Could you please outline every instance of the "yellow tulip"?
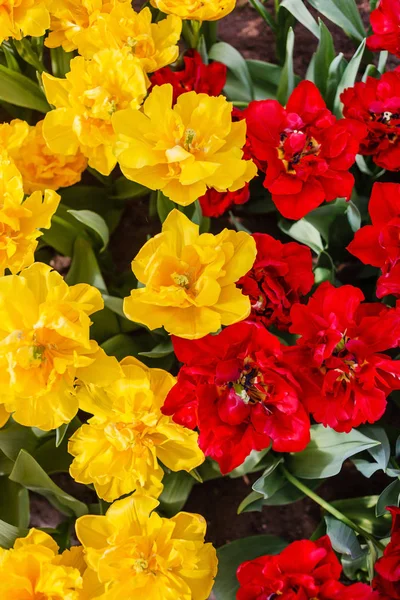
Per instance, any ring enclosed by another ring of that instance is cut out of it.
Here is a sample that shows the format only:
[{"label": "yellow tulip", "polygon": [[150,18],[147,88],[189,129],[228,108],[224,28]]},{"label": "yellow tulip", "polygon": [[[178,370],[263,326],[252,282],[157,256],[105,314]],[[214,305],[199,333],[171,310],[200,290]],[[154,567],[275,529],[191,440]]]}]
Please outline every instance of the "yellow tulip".
[{"label": "yellow tulip", "polygon": [[227,15],[235,8],[236,0],[151,0],[151,5],[167,14],[171,14],[176,15],[183,19],[203,21],[213,21],[218,20]]},{"label": "yellow tulip", "polygon": [[215,97],[192,91],[179,96],[176,105],[172,106],[172,85],[166,84],[154,88],[145,102],[142,110],[128,109],[119,111],[113,115],[112,121],[117,137],[115,152],[124,175],[129,179],[154,190],[161,190],[165,195],[178,204],[187,206],[206,193],[207,188],[213,188],[219,191],[234,191],[240,189],[257,174],[257,168],[253,162],[243,160],[243,148],[246,137],[246,124],[244,120],[232,123],[232,105],[223,96]]},{"label": "yellow tulip", "polygon": [[[30,126],[26,123],[17,119],[8,124],[0,125],[0,140],[6,136],[1,134],[4,128],[8,134],[4,146],[7,151],[14,161],[22,176],[24,192],[28,194],[35,191],[48,189],[55,190],[73,185],[80,181],[82,173],[88,164],[82,153],[78,152],[74,155],[67,156],[60,154],[54,154],[47,145],[44,139],[42,131],[43,121],[38,122],[35,126]],[[17,135],[18,132],[24,132],[24,125],[27,127],[26,136]],[[14,129],[16,134],[11,134]]]},{"label": "yellow tulip", "polygon": [[[8,269],[14,274],[33,263],[35,251],[38,243],[38,239],[42,234],[39,228],[49,228],[51,224],[51,219],[58,206],[60,198],[54,191],[45,190],[44,195],[40,191],[35,192],[24,201],[23,181],[20,173],[12,160],[4,150],[0,155],[0,277]],[[11,147],[12,135],[9,139]]]},{"label": "yellow tulip", "polygon": [[87,58],[91,58],[96,52],[105,47],[117,49],[128,47],[134,56],[140,60],[144,70],[149,73],[153,72],[162,67],[170,64],[178,58],[179,52],[178,44],[182,27],[182,22],[180,18],[172,15],[153,24],[150,8],[146,7],[138,13],[127,2],[116,4],[109,14],[103,14],[97,18],[91,27],[84,30],[76,37],[79,53]]},{"label": "yellow tulip", "polygon": [[256,248],[254,240],[249,234],[225,229],[217,235],[207,234],[199,234],[199,227],[190,221],[184,214],[177,210],[173,210],[164,222],[161,233],[157,235],[146,243],[132,262],[132,269],[137,279],[145,286],[131,291],[131,295],[124,302],[124,312],[130,320],[146,325],[150,329],[155,329],[163,326],[170,333],[187,339],[196,339],[217,331],[223,325],[233,324],[246,318],[250,312],[250,301],[234,284],[249,271],[253,264],[256,254]]},{"label": "yellow tulip", "polygon": [[137,489],[143,489],[147,493],[156,497],[161,493],[163,472],[158,459],[168,468],[174,471],[184,470],[189,471],[203,463],[204,456],[197,443],[198,434],[174,423],[171,418],[162,415],[161,408],[167,394],[175,383],[175,379],[168,372],[158,369],[150,369],[130,356],[121,362],[123,377],[104,387],[83,384],[77,395],[81,409],[94,415],[88,422],[75,432],[69,442],[69,451],[75,458],[70,468],[71,476],[80,483],[93,484],[98,496],[110,502]]},{"label": "yellow tulip", "polygon": [[19,40],[25,36],[32,36],[37,37],[42,36],[49,27],[50,23],[50,16],[46,4],[46,0],[2,0],[0,7],[0,43],[10,37]]},{"label": "yellow tulip", "polygon": [[92,26],[101,14],[108,13],[118,4],[124,2],[131,2],[128,0],[47,0],[47,4],[51,15],[50,32],[45,41],[45,45],[50,48],[62,46],[64,50],[68,52],[77,49],[76,39],[83,32]]},{"label": "yellow tulip", "polygon": [[80,284],[69,287],[59,274],[43,263],[35,263],[17,275],[10,275],[0,278],[0,402],[18,423],[46,430],[50,430],[70,421],[77,413],[78,403],[74,386],[76,376],[85,381],[95,381],[100,384],[107,383],[120,375],[120,368],[115,358],[107,356],[89,336],[90,314],[103,308],[103,301],[98,289],[86,284]]},{"label": "yellow tulip", "polygon": [[26,537],[17,539],[12,549],[8,550],[0,548],[0,596],[2,600],[81,600],[81,590],[83,586],[82,574],[84,574],[86,567],[81,547],[75,547],[58,555],[58,546],[50,536],[46,533],[32,528]]},{"label": "yellow tulip", "polygon": [[205,544],[206,522],[202,516],[182,512],[170,519],[163,518],[153,511],[159,503],[155,499],[135,494],[129,497],[114,503],[108,510],[105,516],[84,516],[79,518],[76,524],[77,535],[85,550],[86,562],[96,573],[104,588],[104,594],[97,596],[100,600],[176,600],[206,600],[209,596],[217,569],[216,551],[210,543]]},{"label": "yellow tulip", "polygon": [[107,49],[99,51],[90,61],[78,56],[70,62],[70,70],[65,79],[56,78],[48,74],[43,74],[43,82],[48,101],[57,108],[46,114],[43,124],[43,135],[51,151],[56,154],[76,156],[79,151],[88,158],[89,165],[107,176],[117,163],[113,154],[114,134],[111,118],[113,114],[128,107],[138,108],[146,95],[150,83],[142,68],[140,61],[127,48],[120,50]]}]

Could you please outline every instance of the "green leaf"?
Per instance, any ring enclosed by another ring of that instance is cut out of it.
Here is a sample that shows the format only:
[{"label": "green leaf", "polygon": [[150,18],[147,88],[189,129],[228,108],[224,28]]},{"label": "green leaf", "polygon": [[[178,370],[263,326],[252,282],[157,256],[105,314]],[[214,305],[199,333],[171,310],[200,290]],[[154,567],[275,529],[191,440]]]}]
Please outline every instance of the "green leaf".
[{"label": "green leaf", "polygon": [[134,337],[124,334],[118,334],[109,339],[101,345],[101,346],[108,355],[113,355],[119,360],[121,360],[127,356],[136,355],[138,354],[142,347],[140,343],[136,341]]},{"label": "green leaf", "polygon": [[322,237],[327,244],[329,243],[331,228],[337,217],[346,213],[349,204],[343,199],[339,198],[339,199],[321,206],[307,214],[305,221],[312,224]]},{"label": "green leaf", "polygon": [[248,93],[248,99],[250,100],[254,99],[253,85],[247,64],[242,55],[231,45],[225,42],[218,42],[213,45],[209,52],[209,58],[221,62],[226,65],[229,69],[239,81],[243,87]]},{"label": "green leaf", "polygon": [[163,481],[164,489],[159,499],[160,501],[160,510],[169,518],[173,516],[183,508],[195,483],[195,479],[186,472],[182,471],[177,473],[173,472],[165,475]]},{"label": "green leaf", "polygon": [[348,207],[346,212],[348,220],[348,221],[353,232],[355,232],[359,230],[361,226],[361,216],[360,212],[358,208],[354,203],[355,202],[350,201],[349,203],[348,201]]},{"label": "green leaf", "polygon": [[334,23],[340,27],[349,35],[360,41],[365,37],[365,31],[355,0],[308,0],[309,4]]},{"label": "green leaf", "polygon": [[38,444],[38,439],[34,434],[30,428],[21,425],[11,420],[0,430],[0,449],[6,457],[13,461],[16,460],[21,449],[24,449],[30,453],[34,451]]},{"label": "green leaf", "polygon": [[138,198],[140,198],[151,193],[151,190],[140,184],[129,180],[126,177],[122,176],[115,181],[113,185],[113,192],[111,196],[112,199],[127,200]]},{"label": "green leaf", "polygon": [[269,464],[269,461],[266,457],[270,450],[270,447],[260,451],[252,450],[243,463],[238,467],[230,472],[229,475],[230,478],[235,478],[242,477],[247,474],[256,472],[261,470],[264,466],[265,458]]},{"label": "green leaf", "polygon": [[376,516],[380,516],[384,515],[388,506],[399,506],[400,498],[400,480],[397,479],[391,483],[383,490],[378,499],[376,506]]},{"label": "green leaf", "polygon": [[277,27],[276,23],[272,15],[268,12],[263,3],[259,0],[250,0],[251,5],[254,7],[259,14],[264,20],[272,29],[274,31],[276,31],[276,27]]},{"label": "green leaf", "polygon": [[385,471],[389,463],[391,455],[391,450],[388,435],[383,427],[376,425],[364,425],[359,430],[366,436],[379,442],[379,445],[372,447],[368,451],[382,470]]},{"label": "green leaf", "polygon": [[252,491],[249,495],[245,497],[243,501],[240,504],[237,510],[237,514],[241,514],[244,512],[261,512],[263,508],[264,504],[264,495],[257,492]]},{"label": "green leaf", "polygon": [[286,8],[299,22],[318,38],[319,38],[320,34],[319,28],[315,20],[309,11],[304,4],[302,0],[284,0],[280,3],[280,7]]},{"label": "green leaf", "polygon": [[18,61],[17,56],[15,49],[9,41],[4,41],[1,45],[1,49],[4,54],[8,68],[12,70],[20,73],[21,71]]},{"label": "green leaf", "polygon": [[264,499],[271,497],[285,482],[284,478],[281,474],[276,472],[277,467],[283,462],[283,458],[278,455],[268,454],[268,464],[261,477],[255,481],[252,487],[253,491],[263,495]]},{"label": "green leaf", "polygon": [[62,425],[55,430],[56,432],[56,439],[55,443],[56,447],[60,446],[67,432],[69,424],[67,423]]},{"label": "green leaf", "polygon": [[66,52],[61,46],[59,47],[50,49],[51,64],[52,72],[53,76],[60,78],[64,78],[66,74],[70,71],[70,62],[74,56],[74,52]]},{"label": "green leaf", "polygon": [[102,292],[108,292],[94,253],[91,244],[83,238],[80,237],[75,240],[72,262],[69,270],[65,278],[66,281],[70,286],[78,283],[87,283],[96,287]]},{"label": "green leaf", "polygon": [[8,523],[17,527],[29,527],[30,515],[29,494],[27,489],[12,481],[8,477],[0,477],[0,487],[1,491],[0,498],[0,519]]},{"label": "green leaf", "polygon": [[313,56],[312,66],[307,73],[307,78],[315,83],[324,97],[326,93],[330,67],[335,57],[335,51],[332,36],[325,24],[320,20],[319,23],[319,36],[320,40],[317,50]]},{"label": "green leaf", "polygon": [[75,210],[69,209],[68,212],[70,214],[81,223],[87,227],[92,230],[98,235],[102,242],[101,252],[107,247],[109,240],[109,231],[106,223],[102,217],[98,214],[92,211],[88,210]]},{"label": "green leaf", "polygon": [[386,537],[390,529],[391,523],[391,517],[388,512],[382,517],[377,517],[375,513],[376,504],[378,500],[378,496],[369,496],[332,501],[332,505],[363,529],[369,533],[379,538]]},{"label": "green leaf", "polygon": [[344,57],[343,53],[341,53],[331,62],[329,69],[327,83],[326,88],[325,99],[327,106],[330,110],[333,110],[337,89],[348,63]]},{"label": "green leaf", "polygon": [[169,338],[168,340],[162,342],[154,347],[151,351],[145,352],[139,352],[139,356],[144,356],[150,358],[162,358],[169,355],[174,352],[172,342]]},{"label": "green leaf", "polygon": [[330,516],[326,516],[325,520],[327,528],[327,534],[329,537],[334,550],[339,553],[347,555],[354,559],[361,558],[365,553],[362,549],[357,537],[352,529],[340,521]]},{"label": "green leaf", "polygon": [[16,527],[4,521],[0,520],[0,547],[7,549],[12,548],[17,538],[24,537],[28,534],[28,529]]},{"label": "green leaf", "polygon": [[295,79],[293,67],[293,53],[295,36],[292,28],[289,28],[286,44],[286,57],[280,81],[277,92],[277,99],[282,105],[286,105],[287,101],[295,87]]},{"label": "green leaf", "polygon": [[366,39],[363,40],[350,61],[347,66],[338,85],[334,102],[333,111],[338,118],[342,118],[342,104],[340,97],[344,90],[354,85],[365,49]]},{"label": "green leaf", "polygon": [[297,241],[308,246],[318,254],[320,254],[324,249],[324,245],[320,234],[316,227],[309,222],[308,220],[302,219],[294,223],[284,219],[279,222],[279,228],[285,233]]},{"label": "green leaf", "polygon": [[40,74],[46,70],[36,51],[34,49],[30,40],[26,37],[19,40],[14,39],[13,43],[18,53],[24,61],[33,66]]},{"label": "green leaf", "polygon": [[175,208],[175,203],[168,198],[159,190],[157,193],[157,213],[160,219],[161,223],[163,223],[167,217],[170,212]]},{"label": "green leaf", "polygon": [[[281,66],[259,60],[251,59],[246,60],[246,61],[254,87],[254,100],[275,99],[282,73],[282,68]],[[232,96],[232,100],[240,100],[242,97]]]},{"label": "green leaf", "polygon": [[304,451],[291,455],[287,460],[289,470],[298,477],[308,479],[317,479],[331,477],[339,473],[345,460],[354,455],[380,444],[380,442],[370,438],[355,429],[348,433],[339,433],[330,428],[326,428],[322,425],[313,425],[311,428],[311,441]]},{"label": "green leaf", "polygon": [[47,101],[42,91],[39,86],[27,77],[0,64],[0,100],[2,100],[18,106],[34,109],[42,113],[46,113],[50,110],[50,106]]},{"label": "green leaf", "polygon": [[56,485],[32,456],[25,451],[21,450],[9,479],[20,484],[26,488],[45,497],[51,504],[65,515],[78,517],[88,513],[88,507],[82,502],[69,495]]},{"label": "green leaf", "polygon": [[214,594],[218,600],[233,600],[239,587],[236,575],[237,568],[245,561],[254,559],[264,555],[274,555],[279,553],[287,546],[286,542],[277,536],[267,535],[258,535],[237,540],[219,548],[217,552],[219,567],[213,590]]},{"label": "green leaf", "polygon": [[102,295],[104,302],[105,307],[106,307],[116,314],[125,319],[126,319],[123,309],[123,299],[115,296],[111,296],[107,294],[102,294]]}]

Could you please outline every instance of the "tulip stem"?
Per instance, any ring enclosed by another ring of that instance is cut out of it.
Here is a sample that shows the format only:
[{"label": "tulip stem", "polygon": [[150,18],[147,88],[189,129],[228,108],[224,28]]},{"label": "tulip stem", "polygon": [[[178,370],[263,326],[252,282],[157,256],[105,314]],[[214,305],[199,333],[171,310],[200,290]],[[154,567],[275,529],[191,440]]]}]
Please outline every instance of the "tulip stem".
[{"label": "tulip stem", "polygon": [[282,472],[288,481],[294,486],[315,502],[334,517],[345,524],[360,535],[374,543],[380,550],[384,550],[385,546],[369,533],[360,527],[331,504],[322,498],[293,475],[282,465],[281,466]]}]

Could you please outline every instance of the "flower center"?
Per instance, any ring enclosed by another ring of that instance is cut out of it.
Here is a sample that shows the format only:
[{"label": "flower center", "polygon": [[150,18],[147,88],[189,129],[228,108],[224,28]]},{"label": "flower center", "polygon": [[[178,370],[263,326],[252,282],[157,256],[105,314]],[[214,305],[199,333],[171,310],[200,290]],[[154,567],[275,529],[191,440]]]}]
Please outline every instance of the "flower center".
[{"label": "flower center", "polygon": [[177,286],[187,289],[189,289],[190,285],[190,281],[188,275],[186,274],[182,274],[174,272],[171,276],[172,279]]},{"label": "flower center", "polygon": [[135,560],[132,569],[137,573],[141,573],[147,570],[149,566],[148,561],[143,558],[140,558]]},{"label": "flower center", "polygon": [[284,164],[287,172],[294,174],[296,173],[295,167],[304,159],[311,156],[318,156],[320,152],[320,145],[315,138],[312,137],[301,131],[295,130],[286,130],[280,134],[280,143],[278,149],[278,155]]},{"label": "flower center", "polygon": [[267,397],[269,392],[269,386],[264,381],[263,375],[259,371],[258,369],[249,362],[244,366],[237,381],[231,385],[235,391],[241,398],[245,404],[255,404],[259,402],[263,402]]},{"label": "flower center", "polygon": [[194,145],[193,143],[196,137],[196,132],[195,130],[191,128],[187,128],[185,131],[183,145],[185,149],[189,152],[190,152],[194,149]]}]

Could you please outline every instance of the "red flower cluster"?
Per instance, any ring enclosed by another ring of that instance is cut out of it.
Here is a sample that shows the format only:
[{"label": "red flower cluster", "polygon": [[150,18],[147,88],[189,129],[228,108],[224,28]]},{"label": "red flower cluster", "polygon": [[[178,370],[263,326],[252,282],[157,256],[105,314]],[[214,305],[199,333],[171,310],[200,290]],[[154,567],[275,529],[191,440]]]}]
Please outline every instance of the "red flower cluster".
[{"label": "red flower cluster", "polygon": [[388,509],[391,511],[393,520],[391,540],[389,544],[385,549],[383,557],[377,561],[375,565],[376,575],[372,583],[374,589],[379,592],[378,600],[400,600],[400,509],[396,507],[392,507]]},{"label": "red flower cluster", "polygon": [[246,203],[250,199],[249,184],[247,184],[241,189],[234,192],[219,192],[213,188],[209,188],[204,196],[200,197],[199,200],[202,210],[202,214],[207,217],[219,217],[230,208],[233,204],[237,205]]},{"label": "red flower cluster", "polygon": [[170,83],[173,88],[173,102],[175,103],[178,97],[183,93],[190,91],[195,91],[198,93],[205,93],[211,96],[216,96],[220,95],[226,82],[227,67],[223,64],[218,62],[213,62],[210,64],[204,64],[200,55],[195,49],[187,51],[184,57],[184,68],[181,70],[174,71],[169,67],[164,67],[155,72],[151,77],[152,86]]},{"label": "red flower cluster", "polygon": [[291,311],[292,324],[290,331],[301,336],[297,342],[297,346],[286,348],[285,356],[303,389],[305,405],[316,421],[341,432],[347,432],[365,422],[373,423],[381,417],[385,410],[387,395],[396,389],[400,389],[400,363],[380,352],[398,346],[400,335],[400,312],[379,303],[361,303],[364,297],[360,290],[350,285],[335,289],[329,282],[322,283],[306,305],[295,304]]},{"label": "red flower cluster", "polygon": [[400,297],[400,185],[392,183],[375,183],[372,192],[369,207],[372,225],[365,226],[356,232],[354,239],[349,245],[347,249],[364,263],[381,268],[382,274],[377,283],[377,296],[380,298],[390,294]]},{"label": "red flower cluster", "polygon": [[173,415],[174,421],[189,427],[199,427],[199,444],[205,454],[217,461],[223,474],[241,465],[252,450],[263,450],[271,444],[276,451],[299,451],[305,448],[310,438],[309,432],[310,426],[308,417],[300,399],[300,388],[289,368],[282,361],[283,351],[277,338],[272,335],[261,325],[246,321],[225,328],[218,336],[209,335],[199,340],[187,340],[173,337],[174,350],[179,360],[184,364],[179,373],[177,383],[169,394],[163,408],[164,414]]},{"label": "red flower cluster", "polygon": [[364,155],[372,155],[375,163],[379,166],[391,171],[400,170],[400,70],[384,73],[380,79],[368,77],[366,82],[356,83],[354,87],[346,89],[341,96],[344,107],[343,113],[345,117],[357,120],[365,124],[367,129],[367,136],[361,141],[360,153]]},{"label": "red flower cluster", "polygon": [[369,49],[374,51],[385,50],[400,57],[400,0],[380,0],[379,6],[370,14],[370,21],[374,34],[367,39],[367,45]]},{"label": "red flower cluster", "polygon": [[302,600],[365,600],[371,600],[378,598],[368,585],[360,583],[346,586],[339,582],[342,568],[332,548],[329,538],[325,536],[314,542],[306,540],[293,542],[278,555],[273,556],[268,555],[246,562],[239,566],[237,573],[240,586],[236,596],[237,600]]},{"label": "red flower cluster", "polygon": [[245,112],[247,124],[247,133],[254,160],[259,168],[267,173],[264,185],[272,194],[272,199],[278,209],[285,217],[296,220],[301,218],[321,204],[324,200],[331,201],[339,197],[350,198],[355,178],[348,171],[353,164],[361,141],[366,136],[366,127],[356,120],[343,119],[337,120],[327,107],[317,87],[309,81],[303,81],[295,88],[284,109],[276,100],[252,101]]},{"label": "red flower cluster", "polygon": [[244,294],[250,297],[252,309],[249,319],[262,323],[265,327],[274,326],[281,330],[287,330],[291,324],[290,315],[291,306],[299,302],[311,290],[314,280],[311,251],[308,247],[294,242],[284,244],[268,235],[255,233],[253,237],[256,241],[257,255],[254,265],[247,275],[241,278],[238,283]]}]

